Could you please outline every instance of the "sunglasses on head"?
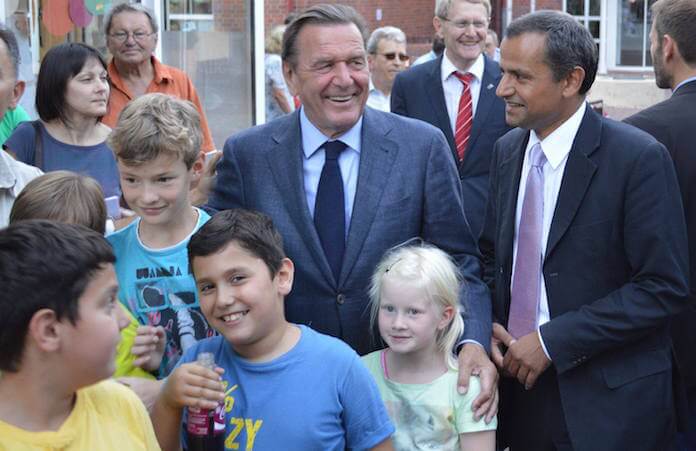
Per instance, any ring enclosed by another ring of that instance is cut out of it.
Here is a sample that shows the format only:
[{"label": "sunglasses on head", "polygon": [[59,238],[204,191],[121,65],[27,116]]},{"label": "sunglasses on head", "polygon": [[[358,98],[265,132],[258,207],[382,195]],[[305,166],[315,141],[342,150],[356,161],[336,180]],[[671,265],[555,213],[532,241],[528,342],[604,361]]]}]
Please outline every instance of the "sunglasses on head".
[{"label": "sunglasses on head", "polygon": [[410,56],[406,54],[402,53],[390,52],[388,53],[384,53],[380,55],[384,56],[387,60],[393,60],[398,56],[399,60],[403,62],[410,60]]}]

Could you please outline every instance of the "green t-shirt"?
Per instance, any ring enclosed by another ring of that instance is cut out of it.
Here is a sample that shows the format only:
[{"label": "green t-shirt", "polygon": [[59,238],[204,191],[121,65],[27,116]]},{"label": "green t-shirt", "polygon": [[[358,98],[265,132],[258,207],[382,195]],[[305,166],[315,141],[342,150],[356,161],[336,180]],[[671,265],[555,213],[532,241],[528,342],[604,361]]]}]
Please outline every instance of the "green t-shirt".
[{"label": "green t-shirt", "polygon": [[27,113],[19,104],[16,108],[7,110],[0,124],[0,145],[1,147],[20,123],[31,120],[30,116]]},{"label": "green t-shirt", "polygon": [[381,361],[381,351],[376,351],[361,358],[374,378],[390,417],[396,428],[396,432],[392,437],[394,449],[398,451],[422,451],[435,449],[446,450],[460,450],[459,435],[466,433],[493,430],[498,426],[496,418],[488,425],[482,417],[479,421],[474,420],[471,405],[480,392],[480,385],[477,377],[471,376],[468,393],[461,395],[457,392],[458,372],[450,369],[446,373],[427,384],[404,384],[395,382],[385,377]]}]

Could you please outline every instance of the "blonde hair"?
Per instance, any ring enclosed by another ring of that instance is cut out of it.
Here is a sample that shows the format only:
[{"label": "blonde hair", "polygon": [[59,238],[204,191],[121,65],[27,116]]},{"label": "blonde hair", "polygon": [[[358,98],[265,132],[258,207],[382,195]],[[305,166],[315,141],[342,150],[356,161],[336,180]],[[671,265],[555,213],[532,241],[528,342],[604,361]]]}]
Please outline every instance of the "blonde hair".
[{"label": "blonde hair", "polygon": [[172,155],[182,158],[188,169],[192,167],[201,150],[202,138],[199,113],[191,102],[160,93],[150,93],[137,98],[129,103],[121,113],[117,124],[108,139],[109,145],[113,150],[117,159],[127,166],[137,166],[155,159],[161,155]]},{"label": "blonde hair", "polygon": [[32,180],[25,186],[16,199],[11,209],[9,222],[14,223],[21,220],[40,219],[52,220],[59,222],[83,225],[104,235],[107,215],[103,192],[98,182],[89,176],[82,175],[69,171],[61,170],[47,173]]},{"label": "blonde hair", "polygon": [[280,25],[272,28],[268,37],[265,43],[265,49],[267,53],[272,54],[280,54],[282,50],[282,42],[283,36],[286,26],[284,25]]},{"label": "blonde hair", "polygon": [[428,299],[441,308],[452,307],[454,312],[452,319],[446,327],[437,332],[436,341],[439,350],[447,356],[447,364],[453,369],[457,369],[457,363],[453,352],[454,347],[462,333],[464,327],[459,300],[460,280],[459,272],[455,264],[449,255],[436,247],[429,245],[408,245],[394,248],[386,253],[373,274],[369,291],[371,305],[370,318],[373,329],[376,324],[381,302],[381,295],[383,283],[386,277],[395,278],[416,287],[423,289]]}]

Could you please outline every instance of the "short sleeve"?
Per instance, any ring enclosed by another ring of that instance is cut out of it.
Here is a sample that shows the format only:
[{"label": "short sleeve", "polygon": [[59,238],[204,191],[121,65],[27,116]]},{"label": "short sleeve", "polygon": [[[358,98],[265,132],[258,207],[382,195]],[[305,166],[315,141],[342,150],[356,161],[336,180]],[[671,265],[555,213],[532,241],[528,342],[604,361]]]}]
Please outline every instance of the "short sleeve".
[{"label": "short sleeve", "polygon": [[14,131],[5,142],[3,147],[16,157],[17,160],[30,165],[34,165],[35,130],[31,122],[23,122],[17,126]]},{"label": "short sleeve", "polygon": [[474,400],[479,394],[481,390],[479,378],[472,375],[469,380],[469,389],[465,395],[459,395],[456,390],[456,379],[452,379],[455,381],[454,393],[455,427],[458,434],[492,430],[497,429],[497,418],[495,418],[488,424],[486,424],[483,417],[476,421],[474,418],[474,412],[471,407]]},{"label": "short sleeve", "polygon": [[376,384],[368,370],[355,354],[349,368],[343,386],[339,388],[339,394],[343,407],[343,417],[346,434],[346,447],[352,449],[369,449],[379,444],[390,437],[394,433],[395,429],[389,418]]}]

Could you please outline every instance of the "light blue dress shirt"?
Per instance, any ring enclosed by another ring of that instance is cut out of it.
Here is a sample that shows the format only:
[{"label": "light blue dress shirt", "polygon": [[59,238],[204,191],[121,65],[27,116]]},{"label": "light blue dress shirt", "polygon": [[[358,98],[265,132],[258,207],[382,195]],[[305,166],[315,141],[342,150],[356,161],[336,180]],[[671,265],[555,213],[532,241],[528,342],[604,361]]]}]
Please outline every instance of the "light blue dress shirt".
[{"label": "light blue dress shirt", "polygon": [[[313,218],[319,181],[325,160],[325,151],[321,146],[329,139],[307,118],[303,107],[300,112],[300,122],[303,152],[303,179],[306,198],[310,213]],[[349,231],[357,184],[359,168],[361,144],[362,115],[354,126],[342,135],[338,139],[348,146],[340,155],[338,161],[341,172],[344,187],[345,225],[346,237]]]},{"label": "light blue dress shirt", "polygon": [[680,87],[692,81],[696,81],[696,77],[691,77],[684,80],[677,85],[673,91],[673,93],[677,91]]}]

